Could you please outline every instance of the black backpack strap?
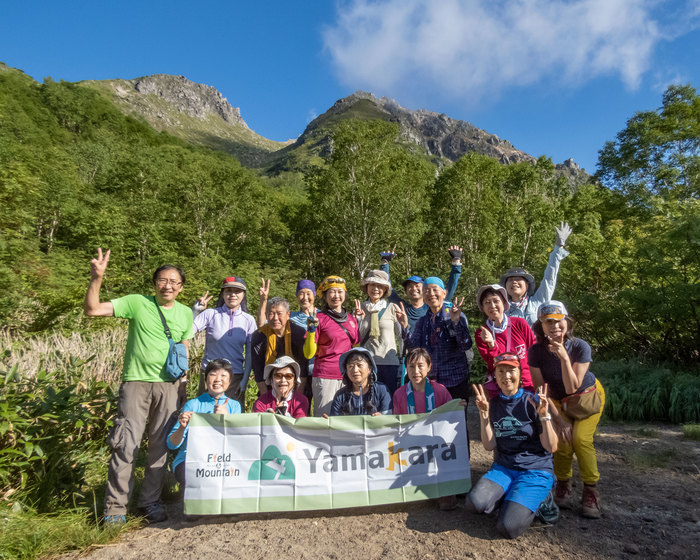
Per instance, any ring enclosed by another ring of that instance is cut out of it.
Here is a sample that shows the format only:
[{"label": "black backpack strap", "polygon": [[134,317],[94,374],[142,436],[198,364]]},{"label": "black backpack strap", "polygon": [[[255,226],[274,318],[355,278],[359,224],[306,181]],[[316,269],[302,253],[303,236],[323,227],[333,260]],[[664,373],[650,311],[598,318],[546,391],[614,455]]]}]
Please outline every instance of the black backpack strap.
[{"label": "black backpack strap", "polygon": [[163,325],[164,331],[165,334],[168,339],[172,339],[171,331],[170,330],[168,326],[165,318],[157,302],[155,300],[155,304],[157,308],[159,315]]}]

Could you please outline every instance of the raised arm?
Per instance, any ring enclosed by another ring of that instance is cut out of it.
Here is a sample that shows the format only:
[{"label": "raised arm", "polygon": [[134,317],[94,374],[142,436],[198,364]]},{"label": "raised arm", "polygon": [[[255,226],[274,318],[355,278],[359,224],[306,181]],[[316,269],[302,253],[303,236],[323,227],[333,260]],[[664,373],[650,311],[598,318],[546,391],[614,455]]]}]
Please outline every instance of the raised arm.
[{"label": "raised arm", "polygon": [[264,278],[261,278],[261,286],[259,289],[259,298],[260,302],[258,310],[257,319],[257,326],[261,327],[266,324],[266,320],[267,304],[269,294],[270,284],[270,279],[267,280],[267,284]]},{"label": "raised arm", "polygon": [[472,385],[475,395],[475,400],[480,416],[480,427],[482,446],[488,451],[493,451],[496,447],[496,440],[490,420],[490,407],[488,398],[482,385]]},{"label": "raised arm", "polygon": [[557,239],[551,253],[541,282],[537,290],[532,299],[537,306],[552,299],[556,286],[558,273],[561,262],[569,253],[564,247],[567,239],[571,232],[571,229],[567,223],[562,222],[560,228],[556,228],[557,235]]},{"label": "raised arm", "polygon": [[553,427],[551,415],[549,413],[549,402],[547,396],[547,384],[539,388],[537,392],[537,401],[528,396],[528,402],[530,402],[537,413],[542,429],[540,436],[540,442],[545,449],[551,453],[553,453],[557,450],[558,438]]},{"label": "raised arm", "polygon": [[[391,282],[390,272],[389,267],[389,263],[392,259],[396,257],[396,253],[393,251],[384,251],[380,253],[381,257],[381,264],[380,269],[385,272],[386,272],[389,277],[389,281]],[[392,289],[391,293],[387,299],[391,302],[398,304],[402,302],[402,300],[394,288],[392,283]]]},{"label": "raised arm", "polygon": [[307,332],[303,348],[304,356],[309,360],[315,356],[317,349],[317,331],[319,324],[315,308],[307,320]]},{"label": "raised arm", "polygon": [[454,296],[462,270],[461,263],[461,259],[463,251],[462,247],[455,246],[451,246],[448,251],[452,259],[452,264],[451,269],[446,286],[446,296],[445,301],[451,301]]},{"label": "raised arm", "polygon": [[100,302],[99,293],[104,275],[110,256],[111,251],[109,250],[103,255],[101,248],[98,248],[98,257],[91,260],[91,280],[85,298],[83,308],[86,316],[95,317],[114,316],[114,310],[112,302]]}]

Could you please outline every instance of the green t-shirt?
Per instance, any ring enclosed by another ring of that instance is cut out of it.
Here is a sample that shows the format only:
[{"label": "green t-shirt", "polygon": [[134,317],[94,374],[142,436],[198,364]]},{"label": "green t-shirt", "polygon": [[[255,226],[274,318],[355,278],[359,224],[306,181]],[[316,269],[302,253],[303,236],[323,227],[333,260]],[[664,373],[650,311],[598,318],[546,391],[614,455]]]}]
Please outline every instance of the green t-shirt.
[{"label": "green t-shirt", "polygon": [[[165,372],[165,363],[169,349],[169,343],[164,331],[162,323],[155,304],[155,297],[136,294],[132,294],[111,301],[114,308],[114,317],[129,319],[129,328],[123,368],[123,381],[171,382],[172,378]],[[176,301],[170,309],[160,307],[175,342],[191,339],[194,335],[192,310]]]}]

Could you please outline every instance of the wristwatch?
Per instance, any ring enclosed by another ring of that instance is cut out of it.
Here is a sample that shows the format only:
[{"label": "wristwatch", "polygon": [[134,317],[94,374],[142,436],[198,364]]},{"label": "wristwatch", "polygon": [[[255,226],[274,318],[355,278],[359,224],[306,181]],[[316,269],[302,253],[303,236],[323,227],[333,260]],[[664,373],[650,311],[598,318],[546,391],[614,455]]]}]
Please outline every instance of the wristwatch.
[{"label": "wristwatch", "polygon": [[551,421],[551,414],[547,414],[546,416],[539,416],[540,421]]}]

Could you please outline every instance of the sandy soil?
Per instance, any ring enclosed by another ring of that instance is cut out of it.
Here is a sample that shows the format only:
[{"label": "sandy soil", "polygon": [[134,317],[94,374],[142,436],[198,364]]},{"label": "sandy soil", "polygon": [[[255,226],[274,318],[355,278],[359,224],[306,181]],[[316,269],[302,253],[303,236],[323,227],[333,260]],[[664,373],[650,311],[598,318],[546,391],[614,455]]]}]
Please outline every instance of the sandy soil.
[{"label": "sandy soil", "polygon": [[[503,539],[495,532],[495,519],[468,513],[461,502],[458,509],[450,512],[440,512],[434,502],[335,511],[245,515],[183,520],[181,503],[168,504],[170,520],[127,533],[117,543],[62,557],[98,560],[131,559],[170,560],[176,558],[219,558],[272,559],[281,557],[299,559],[458,558],[543,560],[549,558],[599,559],[604,558],[648,558],[683,559],[700,557],[700,443],[683,440],[679,429],[665,425],[641,425],[616,424],[601,426],[596,442],[601,478],[599,486],[604,512],[602,519],[590,520],[580,517],[577,510],[563,510],[561,520],[554,526],[533,525],[524,535],[513,541]],[[492,458],[477,441],[472,441],[472,482],[476,481],[489,467]],[[469,424],[470,434],[478,434],[478,420],[472,416]],[[574,490],[581,493],[580,481]]]}]

